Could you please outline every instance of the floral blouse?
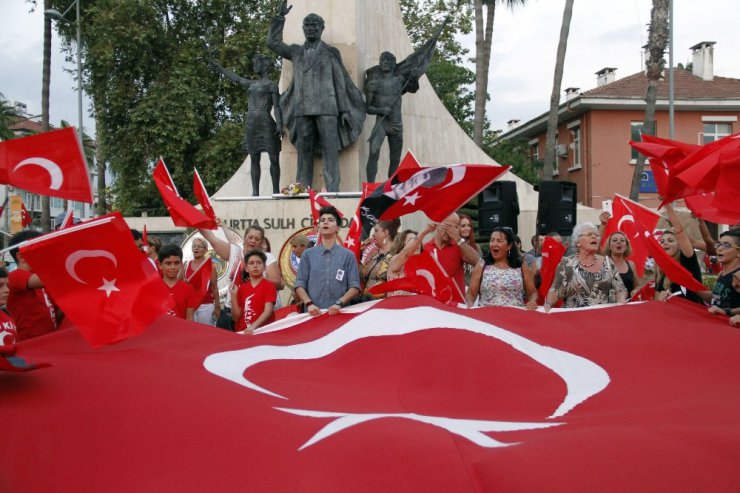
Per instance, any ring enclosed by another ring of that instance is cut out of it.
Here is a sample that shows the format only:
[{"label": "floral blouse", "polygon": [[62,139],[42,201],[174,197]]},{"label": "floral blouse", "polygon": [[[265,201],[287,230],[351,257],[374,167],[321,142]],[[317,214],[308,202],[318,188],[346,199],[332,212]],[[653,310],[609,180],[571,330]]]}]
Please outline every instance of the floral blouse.
[{"label": "floral blouse", "polygon": [[590,272],[581,266],[577,256],[573,255],[563,258],[558,266],[553,284],[549,291],[555,291],[563,301],[563,306],[569,308],[591,306],[617,302],[616,294],[621,291],[626,293],[626,289],[613,262],[609,257],[605,257],[601,269],[597,273]]}]

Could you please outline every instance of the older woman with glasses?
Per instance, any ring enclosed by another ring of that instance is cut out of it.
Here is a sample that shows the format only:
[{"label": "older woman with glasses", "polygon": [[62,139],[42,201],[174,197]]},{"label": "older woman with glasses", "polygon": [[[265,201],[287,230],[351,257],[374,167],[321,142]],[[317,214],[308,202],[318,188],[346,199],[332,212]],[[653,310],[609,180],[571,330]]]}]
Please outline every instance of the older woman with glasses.
[{"label": "older woman with glasses", "polygon": [[577,249],[577,253],[563,258],[558,266],[553,284],[548,293],[544,306],[546,313],[558,299],[562,299],[566,308],[593,306],[601,304],[616,303],[622,304],[626,302],[627,292],[613,261],[608,257],[597,254],[599,246],[599,238],[598,231],[595,225],[587,222],[578,225],[573,229],[572,241]]}]

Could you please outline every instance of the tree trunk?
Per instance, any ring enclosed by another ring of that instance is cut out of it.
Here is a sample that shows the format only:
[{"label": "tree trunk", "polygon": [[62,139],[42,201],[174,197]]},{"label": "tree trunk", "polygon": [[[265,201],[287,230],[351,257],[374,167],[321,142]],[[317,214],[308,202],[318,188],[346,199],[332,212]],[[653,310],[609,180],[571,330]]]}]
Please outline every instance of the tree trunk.
[{"label": "tree trunk", "polygon": [[492,1],[487,4],[485,26],[483,16],[483,0],[474,0],[475,11],[476,41],[476,76],[475,91],[473,140],[480,147],[482,143],[485,120],[485,110],[488,93],[488,77],[490,65],[493,26],[495,15],[496,2]]},{"label": "tree trunk", "polygon": [[[655,113],[657,96],[657,87],[665,64],[664,55],[669,39],[669,28],[668,24],[669,12],[668,0],[653,0],[648,45],[649,57],[646,63],[648,82],[648,86],[645,99],[646,103],[645,115],[643,125],[643,134],[656,135],[654,117]],[[634,201],[639,201],[639,190],[645,163],[645,157],[639,153],[635,166],[630,189],[629,198]]]},{"label": "tree trunk", "polygon": [[106,190],[106,179],[105,175],[106,167],[106,160],[104,154],[101,133],[104,127],[98,120],[99,113],[97,107],[95,111],[97,135],[96,159],[97,173],[97,203],[96,214],[99,216],[106,214],[108,212],[108,208]]},{"label": "tree trunk", "polygon": [[[49,120],[49,103],[50,81],[51,47],[51,19],[44,15],[43,45],[42,93],[41,99],[42,121],[42,132],[48,132],[50,127]],[[49,197],[45,195],[41,197],[41,227],[43,232],[49,232],[51,228],[50,202]],[[50,0],[44,0],[44,10],[50,9]]]},{"label": "tree trunk", "polygon": [[557,163],[555,154],[556,136],[558,124],[558,113],[562,79],[564,70],[564,63],[566,52],[574,0],[566,0],[563,15],[555,65],[547,128],[544,162],[542,173],[542,180],[552,180],[553,172]]}]

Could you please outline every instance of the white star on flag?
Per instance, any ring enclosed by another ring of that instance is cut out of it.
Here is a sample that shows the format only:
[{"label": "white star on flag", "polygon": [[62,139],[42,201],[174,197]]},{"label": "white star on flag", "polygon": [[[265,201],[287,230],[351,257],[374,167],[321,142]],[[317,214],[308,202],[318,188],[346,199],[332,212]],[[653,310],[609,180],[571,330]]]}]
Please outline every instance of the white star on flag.
[{"label": "white star on flag", "polygon": [[418,191],[415,191],[414,193],[403,197],[405,201],[403,206],[408,205],[415,205],[416,200],[420,198]]},{"label": "white star on flag", "polygon": [[348,237],[345,241],[344,245],[346,248],[353,247],[355,244],[354,238]]},{"label": "white star on flag", "polygon": [[115,286],[116,279],[110,280],[110,281],[104,278],[102,278],[103,283],[104,284],[99,287],[96,289],[107,292],[106,293],[106,297],[110,297],[112,291],[121,291]]}]

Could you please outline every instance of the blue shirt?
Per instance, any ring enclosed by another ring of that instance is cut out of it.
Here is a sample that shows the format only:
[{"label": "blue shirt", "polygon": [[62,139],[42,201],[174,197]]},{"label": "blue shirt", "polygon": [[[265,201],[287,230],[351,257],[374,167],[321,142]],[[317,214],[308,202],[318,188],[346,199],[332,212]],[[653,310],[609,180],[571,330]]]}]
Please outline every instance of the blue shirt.
[{"label": "blue shirt", "polygon": [[350,251],[338,244],[334,244],[331,249],[326,249],[323,244],[319,243],[313,247],[305,250],[301,258],[294,288],[303,288],[307,293],[313,304],[322,309],[328,309],[352,287],[360,289],[359,272],[354,254]]}]

